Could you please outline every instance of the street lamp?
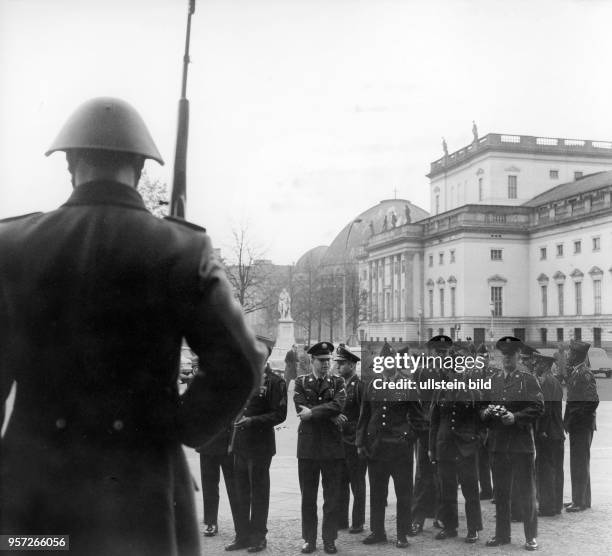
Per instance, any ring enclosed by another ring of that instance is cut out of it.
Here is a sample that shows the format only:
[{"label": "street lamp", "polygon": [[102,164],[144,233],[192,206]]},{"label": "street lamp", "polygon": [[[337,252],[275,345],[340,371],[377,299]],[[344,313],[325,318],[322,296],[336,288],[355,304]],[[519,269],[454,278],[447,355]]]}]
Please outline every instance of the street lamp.
[{"label": "street lamp", "polygon": [[423,313],[422,309],[419,308],[417,313],[418,317],[418,328],[417,332],[419,348],[422,344],[422,319]]}]

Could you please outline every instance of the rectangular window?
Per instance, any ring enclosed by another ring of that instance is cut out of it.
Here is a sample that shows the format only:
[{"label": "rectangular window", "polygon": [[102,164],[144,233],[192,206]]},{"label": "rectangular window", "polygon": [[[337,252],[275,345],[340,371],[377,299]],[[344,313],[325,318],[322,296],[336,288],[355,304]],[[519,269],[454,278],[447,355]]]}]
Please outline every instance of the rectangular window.
[{"label": "rectangular window", "polygon": [[540,260],[546,260],[547,258],[547,248],[545,247],[541,248],[540,249]]},{"label": "rectangular window", "polygon": [[433,336],[433,328],[428,328],[427,331],[428,338],[432,338]]},{"label": "rectangular window", "polygon": [[444,311],[444,296],[445,292],[443,288],[440,288],[439,292],[440,294],[440,316],[443,317],[445,316]]},{"label": "rectangular window", "polygon": [[593,251],[599,251],[600,249],[600,237],[596,237],[592,238]]},{"label": "rectangular window", "polygon": [[450,253],[450,263],[455,263],[456,259],[455,258],[455,250],[451,250]]},{"label": "rectangular window", "polygon": [[498,317],[503,316],[502,286],[491,286],[491,301],[493,304],[493,316]]},{"label": "rectangular window", "polygon": [[444,328],[439,328],[438,330],[438,334],[441,335],[445,334],[444,333]]},{"label": "rectangular window", "polygon": [[559,171],[557,170],[549,170],[549,175],[550,179],[558,179],[559,177]]},{"label": "rectangular window", "polygon": [[439,265],[443,265],[444,263],[444,253],[439,253]]},{"label": "rectangular window", "polygon": [[594,306],[594,314],[597,315],[601,314],[601,280],[593,280]]},{"label": "rectangular window", "polygon": [[508,198],[511,199],[516,199],[517,197],[517,176],[515,175],[509,175],[508,178]]},{"label": "rectangular window", "polygon": [[559,316],[563,316],[564,314],[564,283],[563,285],[562,283],[557,285],[558,293],[558,312]]},{"label": "rectangular window", "polygon": [[456,288],[451,286],[450,291],[451,312],[451,316],[454,317],[456,316]]},{"label": "rectangular window", "polygon": [[581,241],[579,240],[575,241],[574,242],[574,254],[578,254],[581,253]]},{"label": "rectangular window", "polygon": [[523,328],[514,328],[513,330],[513,334],[516,338],[520,339],[523,343],[525,340],[525,329]]},{"label": "rectangular window", "polygon": [[542,316],[547,316],[547,285],[542,285],[541,288],[541,294],[542,312]]},{"label": "rectangular window", "polygon": [[547,343],[547,329],[545,328],[541,328],[540,331],[540,339],[541,343],[545,346]]},{"label": "rectangular window", "polygon": [[575,171],[574,174],[574,180],[577,180],[583,177],[583,172],[581,171]]},{"label": "rectangular window", "polygon": [[433,267],[433,255],[429,255],[429,267]]},{"label": "rectangular window", "polygon": [[479,178],[478,181],[478,200],[481,201],[483,200],[483,178]]},{"label": "rectangular window", "polygon": [[433,290],[429,290],[429,304],[428,302],[429,308],[429,317],[432,318],[433,318],[433,313],[434,301],[433,296],[434,298],[434,294]]},{"label": "rectangular window", "polygon": [[490,252],[490,256],[491,260],[502,260],[502,250],[500,249],[491,249]]},{"label": "rectangular window", "polygon": [[574,328],[574,339],[578,341],[582,341],[582,332],[581,328]]},{"label": "rectangular window", "polygon": [[557,328],[556,331],[557,342],[563,342],[564,340],[564,329],[562,328]]},{"label": "rectangular window", "polygon": [[556,247],[556,253],[557,257],[563,257],[564,251],[563,244],[557,244]]},{"label": "rectangular window", "polygon": [[597,327],[596,327],[594,328],[593,329],[593,347],[601,347],[601,339],[602,329]]},{"label": "rectangular window", "polygon": [[575,285],[575,293],[576,311],[576,315],[581,315],[582,313],[582,283],[580,282],[576,282]]},{"label": "rectangular window", "polygon": [[439,212],[439,195],[436,195],[435,198],[435,214],[438,214]]}]

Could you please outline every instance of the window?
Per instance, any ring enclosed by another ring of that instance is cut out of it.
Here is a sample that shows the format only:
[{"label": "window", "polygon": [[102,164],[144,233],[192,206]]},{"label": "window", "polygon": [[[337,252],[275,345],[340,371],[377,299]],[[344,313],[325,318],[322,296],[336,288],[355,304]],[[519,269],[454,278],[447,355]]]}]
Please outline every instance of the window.
[{"label": "window", "polygon": [[439,253],[439,265],[443,265],[444,263],[444,253]]},{"label": "window", "polygon": [[451,316],[454,317],[456,316],[456,288],[451,286],[450,291],[451,312]]},{"label": "window", "polygon": [[601,337],[602,329],[597,327],[593,328],[593,341],[594,347],[601,347]]},{"label": "window", "polygon": [[439,212],[439,195],[436,195],[435,198],[435,214],[438,214]]},{"label": "window", "polygon": [[547,249],[546,247],[542,247],[541,249],[540,247],[540,260],[546,260],[547,258]]},{"label": "window", "polygon": [[582,313],[582,283],[580,282],[576,282],[575,285],[575,293],[576,311],[576,315],[581,315]]},{"label": "window", "polygon": [[579,240],[575,241],[574,242],[574,254],[578,254],[581,253],[581,241]]},{"label": "window", "polygon": [[597,315],[601,314],[601,280],[593,280],[594,306],[594,314]]},{"label": "window", "polygon": [[455,250],[451,250],[450,253],[450,263],[455,263]]},{"label": "window", "polygon": [[559,177],[559,171],[557,170],[549,170],[549,175],[550,179],[558,179]]},{"label": "window", "polygon": [[428,338],[432,338],[433,336],[433,328],[429,328],[427,329],[428,337]]},{"label": "window", "polygon": [[543,345],[546,345],[547,343],[547,329],[545,328],[541,328],[540,331],[540,340]]},{"label": "window", "polygon": [[441,335],[445,334],[444,333],[444,328],[439,328],[438,330],[438,334]]},{"label": "window", "polygon": [[490,256],[491,260],[502,260],[502,250],[500,249],[491,249],[490,252]]},{"label": "window", "polygon": [[542,312],[542,316],[547,316],[547,285],[542,285],[541,288],[541,294]]},{"label": "window", "polygon": [[581,328],[574,328],[574,339],[578,341],[582,341],[582,333]]},{"label": "window", "polygon": [[517,176],[515,175],[509,175],[508,178],[508,198],[511,199],[516,199],[517,197]]},{"label": "window", "polygon": [[483,178],[479,178],[478,181],[478,200],[481,201],[483,200]]},{"label": "window", "polygon": [[498,317],[503,316],[502,295],[502,286],[491,286],[491,301],[493,304],[493,316]]},{"label": "window", "polygon": [[564,284],[560,283],[562,284],[557,284],[558,296],[558,312],[559,316],[563,316],[564,314]]},{"label": "window", "polygon": [[557,244],[556,247],[556,253],[557,257],[563,257],[564,251],[563,244]]},{"label": "window", "polygon": [[592,238],[593,251],[599,251],[600,249],[600,237],[596,237]]},{"label": "window", "polygon": [[433,255],[429,255],[429,267],[433,267]]},{"label": "window", "polygon": [[575,171],[574,174],[574,180],[577,180],[583,177],[583,172],[581,171]]},{"label": "window", "polygon": [[556,333],[557,341],[559,342],[563,342],[564,340],[564,329],[562,328],[558,328],[556,329]]},{"label": "window", "polygon": [[429,308],[429,317],[432,318],[433,318],[433,308],[434,304],[433,297],[433,290],[430,289],[428,293],[429,293],[429,304],[428,302]]},{"label": "window", "polygon": [[439,292],[440,294],[440,316],[442,317],[446,316],[444,314],[444,294],[445,292],[443,288],[440,288]]}]

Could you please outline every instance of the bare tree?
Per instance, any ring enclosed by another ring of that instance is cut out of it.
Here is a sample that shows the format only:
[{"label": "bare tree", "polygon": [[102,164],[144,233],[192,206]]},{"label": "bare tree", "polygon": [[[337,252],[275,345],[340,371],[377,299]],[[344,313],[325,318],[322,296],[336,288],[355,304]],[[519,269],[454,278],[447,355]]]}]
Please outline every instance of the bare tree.
[{"label": "bare tree", "polygon": [[146,207],[151,213],[160,218],[168,215],[169,211],[169,188],[167,183],[158,178],[152,178],[143,170],[137,189],[143,198]]},{"label": "bare tree", "polygon": [[245,313],[250,313],[261,310],[267,310],[275,300],[275,292],[268,280],[273,272],[273,266],[270,261],[265,259],[265,253],[254,245],[248,234],[248,228],[243,225],[237,230],[233,230],[233,243],[231,249],[231,257],[225,261],[227,276],[233,288],[235,297],[241,305]]}]

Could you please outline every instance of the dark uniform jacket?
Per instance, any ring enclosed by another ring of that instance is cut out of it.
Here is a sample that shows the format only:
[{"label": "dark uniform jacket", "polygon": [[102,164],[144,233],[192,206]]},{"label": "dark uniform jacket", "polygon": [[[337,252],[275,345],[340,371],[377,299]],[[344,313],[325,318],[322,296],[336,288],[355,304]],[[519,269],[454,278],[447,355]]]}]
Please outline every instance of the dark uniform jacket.
[{"label": "dark uniform jacket", "polygon": [[430,426],[431,411],[432,399],[436,391],[432,388],[420,388],[420,384],[427,384],[430,379],[436,382],[443,380],[443,370],[432,368],[419,368],[412,374],[412,378],[415,382],[417,386],[417,396],[418,400],[415,404],[413,422],[414,432],[427,436],[429,434]]},{"label": "dark uniform jacket", "polygon": [[306,421],[300,421],[298,432],[297,457],[308,459],[344,459],[344,451],[341,433],[338,427],[332,422],[332,418],[340,414],[344,405],[346,394],[344,381],[340,376],[328,375],[320,379],[312,373],[297,378],[295,387],[294,400],[297,413],[301,412],[300,405],[312,409],[312,418]]},{"label": "dark uniform jacket", "polygon": [[472,456],[478,452],[480,440],[480,432],[483,427],[480,416],[481,405],[478,392],[474,391],[447,390],[449,391],[437,391],[432,403],[431,414],[429,445],[433,460],[446,461],[454,461],[458,456],[465,457]]},{"label": "dark uniform jacket", "polygon": [[399,451],[408,455],[413,448],[413,442],[416,437],[415,423],[421,416],[419,412],[415,391],[407,388],[390,389],[381,387],[383,383],[394,382],[401,386],[401,374],[387,381],[383,375],[379,375],[372,380],[364,390],[361,410],[356,432],[356,446],[366,448],[371,459],[386,459],[394,457]]},{"label": "dark uniform jacket", "polygon": [[557,378],[551,372],[547,372],[540,378],[540,383],[543,394],[545,409],[543,415],[538,419],[536,427],[538,437],[545,434],[548,439],[555,440],[563,440],[565,436],[562,415],[562,410],[563,390]]},{"label": "dark uniform jacket", "polygon": [[490,416],[486,419],[486,423],[489,428],[488,448],[491,452],[512,453],[535,453],[534,434],[534,426],[537,419],[544,411],[543,395],[539,384],[534,376],[516,369],[505,378],[504,372],[500,371],[492,377],[492,390],[484,396],[486,401],[494,404],[503,405],[506,409],[514,414],[515,422],[510,425],[503,424],[500,418]]},{"label": "dark uniform jacket", "polygon": [[[204,230],[186,223],[159,219],[148,213],[137,190],[114,182],[91,182],[77,187],[66,204],[51,212],[0,222],[0,369],[2,402],[14,380],[18,383],[13,412],[1,445],[0,482],[1,533],[70,534],[71,555],[130,555],[145,556],[199,555],[199,533],[194,509],[192,481],[181,445],[199,446],[231,422],[257,382],[266,356],[247,327]],[[185,393],[179,396],[177,384],[182,337],[200,358],[200,370]]]},{"label": "dark uniform jacket", "polygon": [[204,456],[221,456],[228,455],[228,451],[231,438],[232,426],[225,428],[221,431],[205,444],[195,449],[197,452]]},{"label": "dark uniform jacket", "polygon": [[356,430],[360,412],[364,386],[360,377],[355,374],[346,382],[346,399],[342,413],[349,419],[342,425],[342,438],[345,443],[355,445],[356,437]]},{"label": "dark uniform jacket", "polygon": [[263,385],[253,394],[244,409],[243,416],[251,418],[250,422],[246,425],[242,425],[235,430],[233,442],[233,452],[246,458],[265,457],[272,457],[276,452],[274,427],[285,421],[287,414],[287,389],[285,380],[274,373],[268,365],[265,373]]},{"label": "dark uniform jacket", "polygon": [[596,430],[596,410],[599,404],[599,399],[597,391],[596,380],[592,372],[584,363],[574,368],[569,370],[567,380],[567,400],[564,418],[564,424],[566,431],[571,432],[581,430]]}]

